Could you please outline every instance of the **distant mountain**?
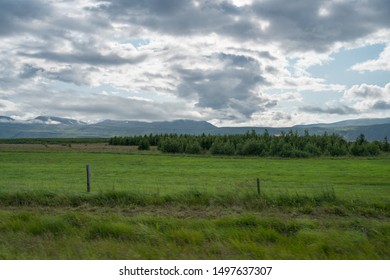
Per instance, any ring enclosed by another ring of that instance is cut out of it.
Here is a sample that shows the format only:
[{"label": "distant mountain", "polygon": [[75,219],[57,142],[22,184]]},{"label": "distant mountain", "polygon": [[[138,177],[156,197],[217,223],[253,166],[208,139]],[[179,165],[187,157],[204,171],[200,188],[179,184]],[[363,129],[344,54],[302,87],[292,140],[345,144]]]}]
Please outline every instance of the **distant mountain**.
[{"label": "distant mountain", "polygon": [[85,133],[97,137],[104,135],[104,137],[134,135],[141,135],[153,133],[153,134],[160,133],[169,133],[192,134],[211,133],[218,128],[207,122],[203,121],[181,120],[158,122],[123,121],[106,120],[98,123],[85,126],[80,129]]},{"label": "distant mountain", "polygon": [[52,125],[75,125],[84,124],[86,123],[77,120],[66,118],[55,117],[49,116],[39,116],[32,120],[34,122],[41,122],[45,124]]},{"label": "distant mountain", "polygon": [[376,140],[381,141],[383,140],[385,136],[390,137],[390,118],[381,118],[371,119],[365,118],[367,119],[359,119],[347,120],[333,123],[323,124],[297,125],[292,128],[294,131],[298,131],[298,133],[303,134],[307,129],[311,134],[315,134],[334,133],[343,136],[346,140],[352,141],[356,139],[360,134],[364,134],[367,140],[372,141]]},{"label": "distant mountain", "polygon": [[305,125],[301,125],[297,127],[324,127],[328,128],[345,127],[364,126],[375,125],[386,124],[390,124],[390,118],[364,118],[362,119],[358,119],[348,120],[332,123],[313,124]]},{"label": "distant mountain", "polygon": [[15,121],[13,118],[5,116],[0,116],[0,122],[11,122]]},{"label": "distant mountain", "polygon": [[0,116],[0,138],[70,138],[93,137],[107,137],[118,136],[168,133],[187,134],[211,134],[215,135],[232,134],[242,134],[253,130],[260,134],[264,133],[266,129],[271,135],[292,131],[302,135],[307,131],[311,134],[337,133],[349,141],[354,141],[362,132],[369,141],[377,140],[382,141],[386,135],[390,138],[390,118],[378,119],[366,119],[348,120],[340,122],[325,124],[321,124],[299,125],[291,127],[217,127],[205,121],[182,120],[151,122],[107,120],[93,124],[89,124],[72,119],[49,116],[40,116],[28,121],[21,121],[15,120],[9,117]]}]

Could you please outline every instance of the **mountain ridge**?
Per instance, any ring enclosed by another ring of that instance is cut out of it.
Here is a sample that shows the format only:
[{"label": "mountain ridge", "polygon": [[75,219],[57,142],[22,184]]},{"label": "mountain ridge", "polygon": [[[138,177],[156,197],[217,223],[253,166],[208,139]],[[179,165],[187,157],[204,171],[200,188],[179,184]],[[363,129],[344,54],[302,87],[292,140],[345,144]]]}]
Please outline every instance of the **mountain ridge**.
[{"label": "mountain ridge", "polygon": [[152,122],[125,120],[111,120],[109,119],[94,123],[88,123],[73,119],[50,116],[39,116],[33,119],[22,121],[5,116],[0,116],[0,138],[85,138],[92,137],[101,138],[117,136],[124,136],[167,133],[188,134],[241,134],[253,130],[257,133],[263,133],[267,130],[271,134],[279,134],[282,132],[287,132],[291,130],[301,135],[307,130],[311,134],[335,133],[340,135],[350,141],[355,140],[360,134],[364,134],[369,141],[377,140],[379,141],[383,140],[385,136],[390,136],[390,118],[364,119],[358,119],[348,120],[332,123],[326,123],[297,125],[289,127],[256,127],[252,126],[234,127],[218,127],[206,121],[199,121],[182,119],[170,121],[158,121]]},{"label": "mountain ridge", "polygon": [[67,118],[63,118],[52,116],[39,116],[34,119],[31,121],[36,121],[46,123],[44,124],[59,125],[61,124],[66,125],[70,125],[85,124],[87,123],[78,120]]},{"label": "mountain ridge", "polygon": [[352,119],[346,120],[330,123],[319,123],[300,125],[295,125],[294,127],[306,126],[307,127],[340,127],[361,126],[366,126],[371,125],[386,124],[390,123],[390,118],[362,118],[360,119]]},{"label": "mountain ridge", "polygon": [[5,116],[0,116],[0,122],[11,122],[15,121],[13,118]]}]

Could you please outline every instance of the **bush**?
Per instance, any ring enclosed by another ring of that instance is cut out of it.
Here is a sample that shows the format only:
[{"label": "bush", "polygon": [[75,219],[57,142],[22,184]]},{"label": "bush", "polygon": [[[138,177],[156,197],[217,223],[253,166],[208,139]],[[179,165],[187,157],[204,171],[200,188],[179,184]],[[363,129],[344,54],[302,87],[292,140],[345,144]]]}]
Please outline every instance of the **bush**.
[{"label": "bush", "polygon": [[371,156],[375,156],[379,154],[380,152],[380,148],[374,143],[369,143],[367,144],[366,145],[367,153]]},{"label": "bush", "polygon": [[308,143],[308,145],[307,143],[304,149],[304,151],[312,156],[319,156],[321,155],[321,151],[320,148],[319,148],[313,144],[312,143]]},{"label": "bush", "polygon": [[150,148],[150,144],[148,139],[146,138],[142,138],[144,139],[141,139],[138,146],[138,150],[149,150]]},{"label": "bush", "polygon": [[186,145],[185,153],[192,154],[200,154],[201,152],[201,147],[199,143],[195,141],[193,142],[191,142]]},{"label": "bush", "polygon": [[280,156],[283,157],[292,157],[293,151],[293,147],[288,143],[284,143],[280,151]]},{"label": "bush", "polygon": [[376,144],[372,143],[366,143],[368,142],[361,144],[356,143],[355,142],[351,148],[351,154],[355,156],[375,156],[379,154],[380,153],[380,149]]},{"label": "bush", "polygon": [[390,144],[389,144],[387,136],[386,136],[383,141],[382,146],[382,150],[385,152],[389,152],[390,150]]},{"label": "bush", "polygon": [[344,156],[348,154],[348,151],[346,147],[339,144],[334,144],[336,145],[329,146],[328,149],[330,155],[333,156]]},{"label": "bush", "polygon": [[254,139],[249,139],[251,140],[248,140],[241,146],[239,150],[239,154],[244,155],[250,155],[257,156],[261,156],[266,154],[266,148],[267,148],[265,143]]},{"label": "bush", "polygon": [[224,142],[220,140],[216,140],[212,145],[210,149],[210,153],[214,155],[234,155],[235,153],[235,148],[234,144],[229,141],[230,142]]},{"label": "bush", "polygon": [[351,148],[350,151],[353,156],[362,156],[367,155],[365,149],[364,150],[364,145],[360,145],[356,143],[354,143]]},{"label": "bush", "polygon": [[169,138],[162,140],[159,146],[159,147],[162,152],[169,153],[183,153],[183,145],[181,141],[178,139]]}]

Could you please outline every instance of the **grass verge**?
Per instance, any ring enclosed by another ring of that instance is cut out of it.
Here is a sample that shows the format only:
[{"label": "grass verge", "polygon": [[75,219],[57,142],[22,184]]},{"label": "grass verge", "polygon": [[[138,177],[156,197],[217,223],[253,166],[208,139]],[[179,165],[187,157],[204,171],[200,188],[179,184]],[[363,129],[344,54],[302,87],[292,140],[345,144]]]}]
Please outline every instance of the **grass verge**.
[{"label": "grass verge", "polygon": [[190,218],[184,219],[171,216],[158,216],[145,214],[129,216],[113,212],[102,214],[102,213],[71,211],[53,213],[20,210],[15,212],[2,210],[0,214],[1,219],[0,226],[0,259],[7,259],[390,259],[390,222],[362,217],[351,217],[347,219],[331,218],[325,215],[316,219],[305,216],[295,217],[253,212],[210,218]]}]

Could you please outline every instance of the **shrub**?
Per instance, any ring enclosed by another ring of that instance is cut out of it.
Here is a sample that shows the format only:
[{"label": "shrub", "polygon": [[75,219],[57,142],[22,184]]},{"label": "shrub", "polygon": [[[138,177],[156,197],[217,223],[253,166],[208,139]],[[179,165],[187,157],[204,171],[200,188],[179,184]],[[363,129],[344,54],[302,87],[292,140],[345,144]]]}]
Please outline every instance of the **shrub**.
[{"label": "shrub", "polygon": [[334,144],[336,145],[329,146],[328,149],[330,155],[333,156],[344,156],[348,154],[348,151],[346,147],[342,145],[338,144]]},{"label": "shrub", "polygon": [[266,154],[266,148],[267,148],[265,143],[254,139],[249,139],[251,140],[247,140],[240,149],[239,153],[242,155],[248,155],[261,156]]},{"label": "shrub", "polygon": [[367,153],[371,156],[375,156],[379,154],[380,152],[380,148],[374,143],[369,143],[367,144],[366,145]]},{"label": "shrub", "polygon": [[321,151],[320,148],[319,148],[315,145],[311,143],[307,143],[304,149],[304,151],[313,156],[319,156],[321,155]]},{"label": "shrub", "polygon": [[169,138],[162,140],[159,146],[159,147],[162,152],[171,153],[182,153],[183,151],[183,145],[181,141],[178,139]]},{"label": "shrub", "polygon": [[355,156],[374,156],[379,154],[380,150],[380,149],[376,144],[372,143],[364,143],[362,144],[354,143],[351,148],[351,154]]},{"label": "shrub", "polygon": [[141,139],[138,146],[138,150],[149,150],[150,148],[150,144],[148,139],[146,138],[142,138],[144,139]]},{"label": "shrub", "polygon": [[382,150],[385,152],[389,152],[390,150],[390,145],[388,141],[388,137],[386,135],[385,137],[382,144]]},{"label": "shrub", "polygon": [[196,141],[192,142],[191,142],[186,145],[185,153],[192,154],[200,154],[201,152],[201,148],[200,144]]},{"label": "shrub", "polygon": [[234,155],[235,153],[235,147],[233,143],[229,141],[228,142],[224,142],[220,140],[216,140],[212,145],[210,149],[210,153],[214,155]]}]

